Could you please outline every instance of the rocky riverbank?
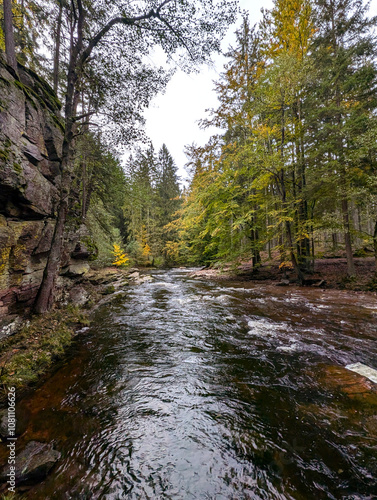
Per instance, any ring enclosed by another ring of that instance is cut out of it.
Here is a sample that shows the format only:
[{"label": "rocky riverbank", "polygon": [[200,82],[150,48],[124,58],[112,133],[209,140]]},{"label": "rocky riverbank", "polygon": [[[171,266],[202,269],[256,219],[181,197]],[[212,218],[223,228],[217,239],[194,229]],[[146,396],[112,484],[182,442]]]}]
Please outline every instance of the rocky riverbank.
[{"label": "rocky riverbank", "polygon": [[[315,265],[314,272],[306,277],[304,285],[317,287],[355,291],[366,291],[377,292],[377,280],[375,270],[375,262],[374,258],[366,257],[362,258],[355,258],[356,276],[351,278],[347,276],[347,263],[345,258],[325,258],[316,260]],[[231,263],[205,268],[194,272],[192,276],[198,278],[246,282],[262,282],[279,286],[288,286],[292,284],[297,285],[297,277],[294,271],[289,267],[281,267],[277,261],[271,261],[264,264],[257,269],[254,269],[251,262]]]}]

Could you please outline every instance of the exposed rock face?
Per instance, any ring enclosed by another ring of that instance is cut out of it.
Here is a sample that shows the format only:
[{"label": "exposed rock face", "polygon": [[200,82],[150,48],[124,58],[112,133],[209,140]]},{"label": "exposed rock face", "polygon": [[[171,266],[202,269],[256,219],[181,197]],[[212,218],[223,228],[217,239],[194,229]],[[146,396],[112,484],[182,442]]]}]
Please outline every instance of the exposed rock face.
[{"label": "exposed rock face", "polygon": [[[31,71],[19,66],[20,81],[14,79],[0,52],[0,316],[31,305],[40,286],[55,227],[55,219],[59,196],[60,170],[60,159],[63,137],[63,122],[60,116],[60,105],[50,87]],[[72,233],[67,236],[63,266],[69,266],[72,251],[77,248],[77,258],[87,258],[90,254],[85,247],[78,244],[81,233],[85,234],[85,230],[80,228],[79,234]],[[90,237],[86,234],[86,240],[90,242]]]}]

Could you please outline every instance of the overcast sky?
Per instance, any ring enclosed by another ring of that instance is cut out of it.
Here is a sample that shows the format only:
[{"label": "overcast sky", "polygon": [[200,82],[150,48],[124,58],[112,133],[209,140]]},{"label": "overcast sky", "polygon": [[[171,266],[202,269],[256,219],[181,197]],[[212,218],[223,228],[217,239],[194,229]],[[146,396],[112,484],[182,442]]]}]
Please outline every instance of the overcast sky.
[{"label": "overcast sky", "polygon": [[[216,108],[218,104],[213,82],[217,80],[227,59],[221,56],[215,56],[213,68],[203,67],[199,74],[188,75],[180,71],[175,74],[168,85],[165,94],[158,95],[152,102],[149,109],[145,113],[146,121],[146,132],[157,151],[164,142],[179,168],[179,173],[182,177],[186,176],[184,168],[187,159],[184,153],[185,146],[194,142],[200,145],[205,145],[211,134],[211,130],[201,130],[198,126],[198,121],[206,116],[205,110],[209,108]],[[261,8],[272,8],[272,0],[239,0],[241,10],[248,10],[251,26],[261,19]],[[237,24],[230,27],[227,36],[222,45],[223,52],[235,41],[234,32],[240,25],[240,18]],[[377,0],[371,0],[370,15],[377,15]]]}]

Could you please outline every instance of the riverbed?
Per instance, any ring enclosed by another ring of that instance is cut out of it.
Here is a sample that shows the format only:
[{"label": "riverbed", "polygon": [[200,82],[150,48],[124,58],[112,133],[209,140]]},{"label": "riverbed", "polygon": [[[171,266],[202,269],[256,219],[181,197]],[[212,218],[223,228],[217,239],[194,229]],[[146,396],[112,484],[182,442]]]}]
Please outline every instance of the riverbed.
[{"label": "riverbed", "polygon": [[27,415],[28,427],[18,444],[32,440],[53,442],[63,457],[47,479],[22,495],[31,499],[214,499],[377,499],[377,384],[346,369],[350,363],[361,362],[377,370],[377,301],[374,295],[340,291],[231,282],[218,283],[192,278],[188,269],[152,272],[153,281],[125,288],[112,302],[101,306],[94,313],[92,325],[80,335],[64,363],[31,394],[18,403],[18,412]]}]

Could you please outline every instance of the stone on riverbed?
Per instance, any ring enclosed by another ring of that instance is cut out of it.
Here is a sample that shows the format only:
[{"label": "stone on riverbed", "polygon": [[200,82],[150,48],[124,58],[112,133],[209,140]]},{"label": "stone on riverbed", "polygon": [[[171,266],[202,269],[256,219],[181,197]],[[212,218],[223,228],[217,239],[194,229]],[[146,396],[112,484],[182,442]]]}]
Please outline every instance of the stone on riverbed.
[{"label": "stone on riverbed", "polygon": [[372,382],[377,383],[377,370],[376,370],[361,363],[356,363],[354,364],[350,364],[346,366],[346,369],[350,370],[371,380]]},{"label": "stone on riverbed", "polygon": [[[34,441],[30,441],[22,451],[17,454],[17,458],[15,466],[15,471],[16,483],[34,483],[44,479],[55,464],[59,460],[61,456],[60,452],[54,450],[50,444]],[[4,483],[8,479],[7,475],[9,472],[9,466],[5,466],[0,473],[0,481]]]},{"label": "stone on riverbed", "polygon": [[143,283],[153,281],[153,279],[151,275],[140,276],[140,273],[136,271],[131,274],[128,275],[128,278],[132,279],[134,284],[138,285]]},{"label": "stone on riverbed", "polygon": [[276,283],[276,286],[288,286],[290,285],[290,281],[287,279],[282,279],[280,282]]},{"label": "stone on riverbed", "polygon": [[341,366],[327,366],[321,378],[322,384],[330,389],[338,389],[350,398],[362,401],[372,406],[377,406],[377,386],[367,378],[353,371],[347,369]]},{"label": "stone on riverbed", "polygon": [[128,275],[129,278],[134,279],[138,279],[140,277],[140,273],[137,271],[134,272]]}]

